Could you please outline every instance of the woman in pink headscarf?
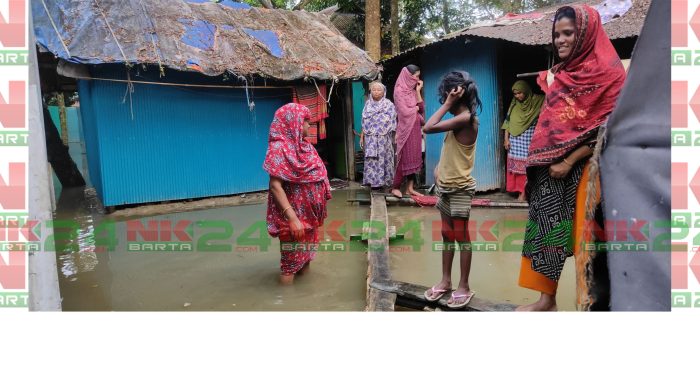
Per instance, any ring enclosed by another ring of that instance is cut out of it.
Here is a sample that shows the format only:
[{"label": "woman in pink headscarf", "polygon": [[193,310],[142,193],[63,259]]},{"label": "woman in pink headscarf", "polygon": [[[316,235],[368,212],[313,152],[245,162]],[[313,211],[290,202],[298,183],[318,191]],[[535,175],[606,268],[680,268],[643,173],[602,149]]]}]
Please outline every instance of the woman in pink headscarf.
[{"label": "woman in pink headscarf", "polygon": [[397,163],[394,177],[392,194],[399,198],[403,196],[400,190],[403,180],[407,177],[407,192],[411,195],[422,195],[414,190],[415,176],[422,169],[422,135],[421,128],[425,121],[424,114],[425,110],[422,95],[423,81],[419,80],[420,70],[416,65],[409,65],[402,69],[394,89],[394,101],[398,118],[398,124],[396,130],[396,159]]},{"label": "woman in pink headscarf", "polygon": [[293,282],[295,274],[306,269],[315,256],[319,243],[318,229],[323,223],[327,215],[326,203],[331,197],[326,168],[313,146],[304,138],[309,128],[310,110],[303,105],[290,103],[277,110],[270,129],[268,148],[263,168],[270,176],[270,187],[267,210],[267,226],[269,234],[274,237],[279,237],[281,246],[281,283],[286,284]]}]

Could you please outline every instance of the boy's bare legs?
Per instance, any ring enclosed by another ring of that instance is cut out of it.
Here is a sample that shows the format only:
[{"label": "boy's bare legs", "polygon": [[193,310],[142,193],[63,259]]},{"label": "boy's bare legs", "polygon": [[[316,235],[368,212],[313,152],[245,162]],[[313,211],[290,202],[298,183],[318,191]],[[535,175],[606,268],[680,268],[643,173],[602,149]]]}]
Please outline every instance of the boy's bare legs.
[{"label": "boy's bare legs", "polygon": [[454,299],[450,298],[448,302],[458,304],[463,302],[468,298],[467,294],[470,292],[469,277],[471,267],[472,257],[471,243],[468,228],[468,219],[462,218],[453,218],[453,227],[458,244],[459,242],[460,252],[460,279],[459,284],[454,293],[458,298]]},{"label": "boy's bare legs", "polygon": [[443,248],[442,253],[442,278],[440,282],[434,286],[432,295],[430,296],[434,298],[440,294],[433,291],[435,290],[451,290],[451,273],[454,254],[454,236],[452,222],[451,218],[441,213],[442,225]]}]

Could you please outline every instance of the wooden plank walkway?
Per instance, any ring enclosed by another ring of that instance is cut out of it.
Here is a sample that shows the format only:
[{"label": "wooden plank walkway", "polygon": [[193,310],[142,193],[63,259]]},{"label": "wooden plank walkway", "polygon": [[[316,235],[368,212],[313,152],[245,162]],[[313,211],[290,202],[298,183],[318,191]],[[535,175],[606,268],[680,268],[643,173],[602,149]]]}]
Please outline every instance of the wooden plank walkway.
[{"label": "wooden plank walkway", "polygon": [[462,309],[452,309],[447,307],[447,302],[449,298],[449,294],[444,295],[438,302],[430,302],[425,299],[423,294],[429,287],[422,286],[398,281],[390,281],[386,282],[376,282],[369,284],[372,288],[396,295],[396,305],[418,310],[423,310],[439,308],[445,311],[469,311],[490,312],[515,311],[516,305],[505,303],[493,302],[476,296],[472,299],[467,307]]},{"label": "wooden plank walkway", "polygon": [[[472,203],[472,207],[477,208],[513,208],[526,209],[529,207],[526,202],[493,200],[486,198],[475,198]],[[398,205],[403,206],[417,206],[416,202],[411,198],[406,197],[400,198],[392,196],[385,196],[385,204],[394,206]],[[371,200],[366,198],[356,198],[352,199],[348,199],[347,202],[352,203],[358,203],[361,205],[367,205],[371,204]]]},{"label": "wooden plank walkway", "polygon": [[383,194],[373,194],[372,199],[370,220],[385,228],[379,238],[373,235],[368,238],[368,268],[367,291],[367,304],[366,311],[394,311],[394,307],[396,298],[395,294],[372,287],[372,284],[376,284],[381,285],[390,281],[391,277],[389,266],[389,236],[386,227],[388,226],[388,215],[385,200]]}]

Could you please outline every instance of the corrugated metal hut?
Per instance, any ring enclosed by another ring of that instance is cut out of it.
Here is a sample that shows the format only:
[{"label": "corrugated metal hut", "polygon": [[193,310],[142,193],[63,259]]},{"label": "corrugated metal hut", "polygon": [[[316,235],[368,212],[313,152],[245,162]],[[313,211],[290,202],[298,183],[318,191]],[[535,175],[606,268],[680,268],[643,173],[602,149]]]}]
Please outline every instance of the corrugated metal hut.
[{"label": "corrugated metal hut", "polygon": [[350,79],[376,77],[377,69],[366,53],[349,42],[324,15],[309,12],[260,9],[229,0],[214,2],[207,0],[33,0],[32,9],[38,47],[59,59],[56,71],[77,81],[91,179],[104,205],[111,206],[234,194],[267,189],[268,177],[261,167],[266,150],[269,125],[277,108],[291,101],[293,88],[303,85],[325,85],[331,90],[327,140],[318,145],[329,164],[331,174],[341,177],[352,176],[353,157]]},{"label": "corrugated metal hut", "polygon": [[[480,115],[480,125],[474,174],[478,184],[477,191],[485,191],[505,188],[505,154],[500,126],[512,96],[510,88],[517,79],[516,75],[544,70],[552,66],[554,60],[551,48],[551,29],[554,13],[559,6],[543,8],[521,15],[508,15],[494,21],[484,22],[451,34],[442,39],[413,48],[384,61],[385,77],[390,87],[403,66],[413,63],[421,67],[425,93],[426,109],[429,116],[439,108],[437,90],[441,77],[447,72],[457,69],[468,71],[477,81],[484,110]],[[601,1],[593,2],[574,1],[569,3],[591,3],[601,11],[605,28],[622,59],[629,59],[637,37],[642,27],[651,0],[628,0],[620,2]],[[438,134],[426,138],[426,180],[428,184],[434,182],[433,171],[439,160],[443,137]],[[537,89],[534,78],[528,78],[532,87]]]}]

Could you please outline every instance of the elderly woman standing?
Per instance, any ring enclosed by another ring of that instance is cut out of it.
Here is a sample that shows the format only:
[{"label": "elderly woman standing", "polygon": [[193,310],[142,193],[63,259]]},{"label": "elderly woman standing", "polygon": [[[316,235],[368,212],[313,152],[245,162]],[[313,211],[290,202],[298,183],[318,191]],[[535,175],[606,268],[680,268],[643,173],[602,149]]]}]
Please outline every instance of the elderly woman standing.
[{"label": "elderly woman standing", "polygon": [[362,123],[361,146],[364,150],[364,165],[363,184],[375,189],[392,186],[394,174],[394,158],[393,141],[397,124],[396,110],[393,103],[386,98],[386,87],[381,83],[377,81],[370,84],[370,96],[367,100],[362,113]]},{"label": "elderly woman standing", "polygon": [[508,153],[506,191],[519,193],[518,201],[525,201],[526,167],[528,150],[530,143],[544,99],[544,95],[534,94],[526,81],[519,80],[512,87],[513,97],[505,120],[501,128],[505,131],[504,146]]},{"label": "elderly woman standing", "polygon": [[597,10],[585,5],[574,5],[560,8],[555,15],[552,33],[553,46],[561,61],[551,69],[540,74],[537,82],[547,95],[530,146],[528,156],[528,181],[526,191],[530,205],[523,249],[519,285],[540,292],[540,299],[532,304],[519,307],[520,311],[556,311],[556,295],[558,283],[566,258],[573,255],[572,225],[577,208],[577,191],[580,183],[587,184],[588,161],[596,142],[598,130],[612,112],[625,80],[624,67],[603,27]]},{"label": "elderly woman standing", "polygon": [[396,152],[397,160],[396,172],[394,178],[392,194],[399,198],[403,196],[400,190],[402,182],[406,178],[408,182],[406,191],[411,195],[422,195],[413,189],[416,178],[416,174],[420,172],[422,167],[422,135],[421,128],[425,121],[425,110],[422,95],[423,81],[419,80],[420,70],[416,65],[409,65],[402,69],[394,89],[394,101],[398,117],[398,121],[396,133],[396,140],[397,148]]},{"label": "elderly woman standing", "polygon": [[318,230],[327,216],[327,200],[331,198],[330,187],[325,166],[313,146],[305,140],[309,127],[310,110],[303,105],[291,103],[277,109],[270,130],[268,148],[263,168],[270,176],[270,189],[267,208],[267,228],[271,236],[280,238],[281,246],[281,268],[280,283],[287,284],[292,283],[296,274],[306,269],[315,256],[319,241]]}]

